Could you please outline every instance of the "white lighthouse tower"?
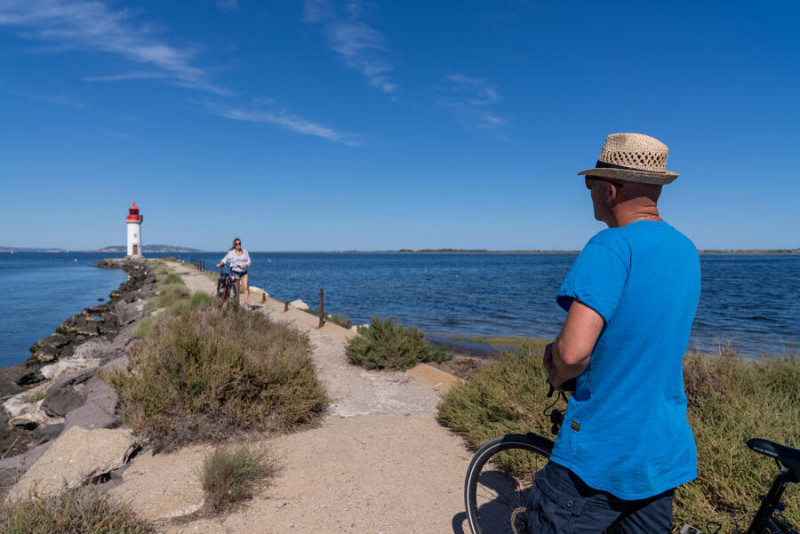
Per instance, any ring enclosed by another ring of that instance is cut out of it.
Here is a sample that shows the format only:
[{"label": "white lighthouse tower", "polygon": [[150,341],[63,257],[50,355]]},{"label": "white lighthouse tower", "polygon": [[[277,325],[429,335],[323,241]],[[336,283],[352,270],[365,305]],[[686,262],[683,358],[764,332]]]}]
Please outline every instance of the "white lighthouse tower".
[{"label": "white lighthouse tower", "polygon": [[134,203],[129,209],[129,213],[126,219],[127,225],[127,257],[142,257],[141,236],[141,224],[143,220],[143,216],[139,213],[139,209]]}]

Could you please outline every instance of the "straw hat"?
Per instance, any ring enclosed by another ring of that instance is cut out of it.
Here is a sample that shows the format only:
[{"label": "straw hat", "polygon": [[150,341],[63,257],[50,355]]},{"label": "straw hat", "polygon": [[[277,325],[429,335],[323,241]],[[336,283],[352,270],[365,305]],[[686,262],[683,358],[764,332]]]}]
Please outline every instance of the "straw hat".
[{"label": "straw hat", "polygon": [[582,171],[577,174],[611,178],[615,178],[622,181],[637,182],[651,184],[669,184],[677,178],[678,174],[666,170],[666,164],[668,153],[668,146],[653,137],[635,133],[608,134],[595,168]]}]

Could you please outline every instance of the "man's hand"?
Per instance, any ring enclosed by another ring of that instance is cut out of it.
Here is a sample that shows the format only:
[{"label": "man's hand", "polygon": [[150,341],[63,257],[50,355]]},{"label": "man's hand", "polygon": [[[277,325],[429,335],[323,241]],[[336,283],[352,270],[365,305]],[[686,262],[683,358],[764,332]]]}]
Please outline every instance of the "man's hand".
[{"label": "man's hand", "polygon": [[543,356],[543,365],[548,374],[548,383],[552,385],[553,388],[559,391],[564,391],[563,384],[569,379],[559,375],[558,368],[554,365],[553,358],[554,343],[549,343],[545,348]]},{"label": "man's hand", "polygon": [[545,348],[543,356],[543,365],[546,371],[550,373],[553,368],[553,362],[552,355],[553,343],[549,343]]}]

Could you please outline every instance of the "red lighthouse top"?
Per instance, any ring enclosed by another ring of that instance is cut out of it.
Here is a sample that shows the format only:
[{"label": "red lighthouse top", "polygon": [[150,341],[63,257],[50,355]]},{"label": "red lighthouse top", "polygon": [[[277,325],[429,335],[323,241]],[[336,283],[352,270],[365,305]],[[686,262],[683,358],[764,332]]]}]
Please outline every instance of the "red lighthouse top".
[{"label": "red lighthouse top", "polygon": [[129,213],[127,217],[127,221],[134,222],[140,222],[143,220],[143,216],[139,214],[139,208],[134,203],[129,209]]}]

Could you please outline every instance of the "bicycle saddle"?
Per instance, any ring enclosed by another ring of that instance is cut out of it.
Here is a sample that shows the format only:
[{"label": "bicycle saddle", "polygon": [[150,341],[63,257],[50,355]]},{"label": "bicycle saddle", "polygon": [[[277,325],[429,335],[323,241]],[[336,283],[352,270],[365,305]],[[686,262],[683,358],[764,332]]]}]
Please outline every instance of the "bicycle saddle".
[{"label": "bicycle saddle", "polygon": [[800,482],[800,450],[759,438],[752,438],[747,441],[747,446],[754,451],[774,458],[789,470],[795,483]]}]

